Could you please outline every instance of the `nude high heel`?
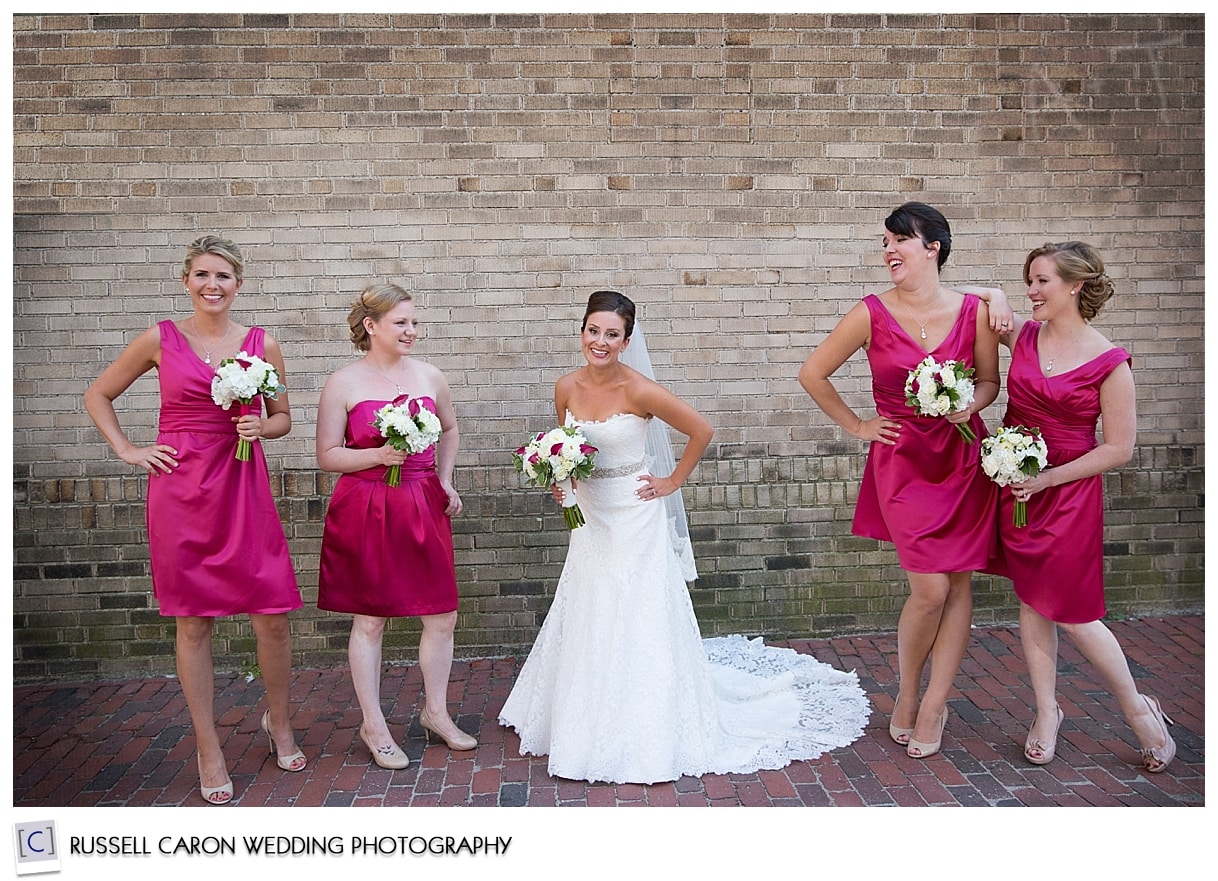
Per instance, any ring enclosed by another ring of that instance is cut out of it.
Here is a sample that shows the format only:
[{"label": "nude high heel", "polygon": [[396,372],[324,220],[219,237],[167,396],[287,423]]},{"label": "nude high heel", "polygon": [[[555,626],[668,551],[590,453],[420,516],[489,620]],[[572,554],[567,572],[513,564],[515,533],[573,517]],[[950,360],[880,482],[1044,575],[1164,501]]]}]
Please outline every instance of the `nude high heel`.
[{"label": "nude high heel", "polygon": [[218,787],[207,787],[202,785],[202,777],[201,758],[197,756],[197,763],[199,767],[200,779],[200,791],[202,796],[207,803],[213,805],[225,805],[234,798],[234,788],[231,780]]},{"label": "nude high heel", "polygon": [[[1036,738],[1032,738],[1030,732],[1025,742],[1024,755],[1029,762],[1036,765],[1046,765],[1054,759],[1058,735],[1064,716],[1059,704],[1056,708],[1057,722],[1052,739],[1046,743]],[[1035,718],[1032,726],[1035,727]]]},{"label": "nude high heel", "polygon": [[269,731],[269,708],[264,714],[261,720],[261,730],[268,736],[268,744],[270,753],[276,756],[277,765],[284,771],[297,772],[304,770],[307,764],[307,759],[303,752],[298,747],[295,753],[288,755],[279,755],[277,747]]},{"label": "nude high heel", "polygon": [[437,730],[432,724],[425,708],[421,708],[419,715],[420,726],[424,729],[426,739],[430,743],[430,736],[434,733],[439,739],[443,740],[450,749],[456,751],[465,751],[477,748],[478,742],[476,738],[460,730],[457,737],[450,738]]},{"label": "nude high heel", "polygon": [[359,730],[359,736],[369,750],[373,760],[379,767],[391,770],[406,769],[409,765],[409,758],[395,742],[392,746],[374,747],[367,737],[363,724]]},{"label": "nude high heel", "polygon": [[940,752],[942,738],[948,716],[948,710],[945,706],[940,719],[939,729],[937,738],[932,742],[920,742],[910,737],[907,748],[907,755],[914,758],[923,759]]},{"label": "nude high heel", "polygon": [[1141,695],[1143,699],[1147,704],[1159,724],[1166,742],[1162,747],[1144,748],[1140,749],[1144,768],[1149,773],[1162,773],[1174,758],[1176,753],[1176,744],[1168,730],[1168,725],[1174,725],[1174,721],[1163,712],[1157,698],[1150,696]]},{"label": "nude high heel", "polygon": [[913,733],[914,728],[904,728],[896,726],[890,722],[889,729],[890,738],[896,743],[902,746],[908,746]]}]

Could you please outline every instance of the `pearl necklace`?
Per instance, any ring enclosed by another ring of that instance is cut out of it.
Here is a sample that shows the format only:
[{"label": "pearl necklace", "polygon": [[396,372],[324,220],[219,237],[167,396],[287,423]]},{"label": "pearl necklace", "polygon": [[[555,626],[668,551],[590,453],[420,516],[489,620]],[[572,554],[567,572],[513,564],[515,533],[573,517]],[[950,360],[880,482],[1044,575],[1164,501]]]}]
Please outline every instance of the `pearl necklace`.
[{"label": "pearl necklace", "polygon": [[[205,352],[205,363],[211,366],[212,360],[212,353],[207,344],[206,340],[198,330],[193,315],[191,319],[192,328]],[[218,348],[227,338],[231,331],[232,323],[230,318],[227,324],[225,334],[214,344],[214,348]]]}]

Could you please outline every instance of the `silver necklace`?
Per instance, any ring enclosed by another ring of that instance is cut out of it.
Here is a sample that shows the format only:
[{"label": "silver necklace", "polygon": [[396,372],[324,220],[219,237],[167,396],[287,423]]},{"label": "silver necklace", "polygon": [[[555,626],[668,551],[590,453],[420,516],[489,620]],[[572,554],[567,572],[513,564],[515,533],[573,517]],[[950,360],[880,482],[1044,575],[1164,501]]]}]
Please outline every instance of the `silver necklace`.
[{"label": "silver necklace", "polygon": [[[198,330],[193,315],[191,319],[192,328],[205,352],[205,363],[209,365],[212,363],[212,352],[209,348],[205,339]],[[225,334],[213,345],[216,349],[226,340],[231,331],[232,323],[230,318],[227,324]]]},{"label": "silver necklace", "polygon": [[[1078,335],[1072,335],[1067,342],[1058,353],[1060,355],[1065,354],[1073,345],[1076,341]],[[1057,355],[1048,359],[1046,364],[1045,373],[1052,372]]]},{"label": "silver necklace", "polygon": [[[371,361],[366,359],[366,363],[378,374],[394,385],[398,396],[403,394],[401,386],[398,381],[394,379],[374,365]],[[402,367],[401,363],[399,360],[398,369],[398,376],[401,377]]]},{"label": "silver necklace", "polygon": [[[926,326],[927,322],[919,321],[907,305],[898,294],[897,298],[902,307],[913,321],[919,325],[920,331],[920,336],[923,340],[927,339]],[[941,288],[931,309],[932,315],[934,310],[937,306],[941,298]]]}]

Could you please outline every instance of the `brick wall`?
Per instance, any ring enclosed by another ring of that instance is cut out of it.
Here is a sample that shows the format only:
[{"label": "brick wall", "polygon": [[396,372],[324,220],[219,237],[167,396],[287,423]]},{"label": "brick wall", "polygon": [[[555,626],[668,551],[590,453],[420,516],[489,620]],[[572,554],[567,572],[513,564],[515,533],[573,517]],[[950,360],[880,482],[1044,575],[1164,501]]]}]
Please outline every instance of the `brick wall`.
[{"label": "brick wall", "polygon": [[[417,294],[426,331],[418,350],[449,376],[463,433],[457,480],[467,511],[455,524],[462,601],[457,653],[495,656],[528,646],[548,605],[566,548],[560,517],[544,493],[519,488],[508,454],[524,434],[550,422],[554,379],[579,364],[577,323],[589,291],[613,285],[639,302],[659,378],[717,425],[715,442],[685,491],[702,576],[692,591],[704,632],[816,635],[892,629],[906,589],[892,549],[848,532],[864,450],[817,411],[795,381],[801,361],[854,302],[886,284],[877,248],[883,216],[912,197],[942,208],[956,235],[944,281],[1001,284],[1022,309],[1022,256],[1045,241],[1082,237],[1106,254],[1119,294],[1096,324],[1135,355],[1140,439],[1135,461],[1107,478],[1110,606],[1118,615],[1200,608],[1203,594],[1203,18],[1198,15],[83,15],[14,17],[14,665],[18,677],[102,675],[171,670],[173,629],[152,602],[143,524],[144,481],[108,451],[82,409],[80,394],[127,342],[156,319],[187,312],[177,271],[185,244],[204,231],[240,242],[249,260],[238,318],[271,327],[286,352],[295,430],[267,446],[276,494],[307,604],[292,620],[299,664],[344,664],[348,620],[313,609],[321,528],[332,477],[317,472],[312,452],[317,396],[327,374],[353,357],[343,323],[349,302],[370,280],[394,280]],[[157,392],[149,375],[118,401],[124,427],[141,443],[154,438]],[[1008,621],[1017,613],[1007,581],[977,579],[977,620]],[[234,667],[253,656],[247,621],[219,624],[218,663]],[[868,401],[866,361],[858,355],[839,374],[839,387],[860,410]],[[387,637],[389,658],[414,658],[416,622],[395,621]]]}]

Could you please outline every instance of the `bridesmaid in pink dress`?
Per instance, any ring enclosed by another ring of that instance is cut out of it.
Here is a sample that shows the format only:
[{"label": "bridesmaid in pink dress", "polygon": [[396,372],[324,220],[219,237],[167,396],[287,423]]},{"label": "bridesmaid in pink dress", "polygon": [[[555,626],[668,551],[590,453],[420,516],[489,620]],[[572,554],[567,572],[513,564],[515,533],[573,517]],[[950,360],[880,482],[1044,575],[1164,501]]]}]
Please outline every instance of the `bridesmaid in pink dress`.
[{"label": "bridesmaid in pink dress", "polygon": [[[916,759],[938,753],[948,713],[947,699],[967,647],[972,613],[971,572],[986,565],[995,548],[996,488],[979,469],[977,443],[967,443],[952,423],[967,422],[980,440],[985,428],[978,414],[996,398],[999,388],[997,342],[988,311],[979,308],[979,299],[943,287],[938,276],[951,248],[950,228],[941,212],[915,201],[898,207],[884,222],[883,255],[893,287],[854,306],[807,359],[799,374],[800,382],[822,410],[851,435],[871,443],[852,528],[855,534],[893,542],[911,588],[898,623],[899,691],[890,725],[890,736]],[[941,362],[952,358],[974,368],[975,396],[967,410],[943,418],[919,416],[905,403],[904,385],[909,372],[929,354]],[[833,386],[830,377],[860,348],[867,350],[877,415],[866,420],[855,413]],[[931,667],[926,693],[920,695],[923,670],[929,658]]]},{"label": "bridesmaid in pink dress", "polygon": [[[123,461],[148,471],[147,515],[153,585],[161,615],[176,617],[176,665],[196,735],[201,794],[209,804],[225,804],[233,798],[233,788],[215,726],[211,637],[215,617],[248,613],[257,639],[257,659],[267,693],[268,707],[260,723],[283,771],[302,771],[307,760],[296,744],[290,723],[289,694],[291,647],[287,613],[302,606],[284,534],[271,494],[266,461],[259,440],[283,437],[291,428],[290,408],[284,392],[247,415],[219,408],[211,399],[210,388],[216,365],[240,351],[265,358],[284,377],[284,365],[278,343],[260,328],[246,328],[231,319],[229,312],[243,283],[244,260],[235,243],[215,236],[204,236],[189,245],[181,277],[194,311],[190,319],[162,321],[139,335],[90,387],[84,397],[85,408],[110,446]],[[137,447],[120,428],[113,401],[150,369],[157,369],[161,399],[158,442]],[[253,442],[250,461],[235,459],[238,436]]]},{"label": "bridesmaid in pink dress", "polygon": [[[419,616],[423,622],[418,655],[426,692],[418,720],[429,737],[434,733],[453,750],[474,750],[478,740],[457,728],[446,706],[458,604],[450,518],[462,512],[462,502],[451,482],[460,439],[448,384],[440,370],[411,356],[418,334],[417,311],[409,293],[393,284],[370,285],[352,305],[348,318],[353,345],[364,357],[338,370],[325,384],[319,403],[316,452],[321,469],[341,474],[327,512],[319,573],[319,609],[353,614],[349,653],[353,682],[364,720],[358,732],[377,765],[394,770],[408,767],[409,759],[390,732],[380,702],[380,672],[384,629],[390,617]],[[413,398],[439,417],[443,432],[437,445],[411,456],[390,446],[372,425],[376,412],[387,403],[401,403]],[[384,480],[388,466],[400,465],[401,484],[390,488]]]},{"label": "bridesmaid in pink dress", "polygon": [[[1036,699],[1037,713],[1025,744],[1025,757],[1034,764],[1045,765],[1054,758],[1058,731],[1064,715],[1055,695],[1059,627],[1068,633],[1118,701],[1139,742],[1143,764],[1148,773],[1163,772],[1174,756],[1176,748],[1157,698],[1139,694],[1120,645],[1104,623],[1102,473],[1125,464],[1132,456],[1136,436],[1135,390],[1128,351],[1114,345],[1088,323],[1114,292],[1099,254],[1082,242],[1046,244],[1028,255],[1023,269],[1034,320],[1015,319],[1014,328],[999,338],[1013,352],[1008,378],[1009,405],[1003,423],[1041,429],[1048,449],[1050,467],[1030,481],[1014,485],[1001,494],[1000,527],[1003,564],[1021,602],[1020,635]],[[1027,501],[1028,525],[1018,529],[1012,524],[1015,501]],[[1103,443],[1096,442],[1097,420],[1103,421]]]}]

